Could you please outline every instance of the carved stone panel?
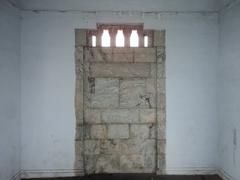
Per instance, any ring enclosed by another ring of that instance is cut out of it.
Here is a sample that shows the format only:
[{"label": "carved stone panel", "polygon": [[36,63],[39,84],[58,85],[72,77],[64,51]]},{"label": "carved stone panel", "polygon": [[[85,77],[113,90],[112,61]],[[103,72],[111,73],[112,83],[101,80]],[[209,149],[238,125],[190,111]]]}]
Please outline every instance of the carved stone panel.
[{"label": "carved stone panel", "polygon": [[153,173],[164,174],[165,170],[165,147],[166,143],[165,134],[166,115],[165,74],[165,39],[164,41],[165,32],[159,31],[155,31],[153,40],[155,47],[147,48],[113,48],[89,47],[83,44],[81,40],[85,36],[83,31],[77,31],[76,38],[77,45],[75,50],[76,74],[76,92],[75,99],[76,125],[76,138],[75,149],[76,161],[75,165],[76,169],[82,169],[84,174],[103,173]]}]

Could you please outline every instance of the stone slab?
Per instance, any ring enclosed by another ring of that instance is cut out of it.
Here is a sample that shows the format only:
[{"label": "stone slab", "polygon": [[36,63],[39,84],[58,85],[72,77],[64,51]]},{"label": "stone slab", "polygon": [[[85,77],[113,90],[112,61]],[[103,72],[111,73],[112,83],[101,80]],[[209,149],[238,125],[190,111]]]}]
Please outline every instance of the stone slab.
[{"label": "stone slab", "polygon": [[87,45],[87,41],[86,30],[82,29],[75,29],[75,46],[86,46]]},{"label": "stone slab", "polygon": [[85,48],[85,58],[86,62],[112,62],[113,57],[112,54],[112,49],[110,48]]},{"label": "stone slab", "polygon": [[89,92],[89,93],[91,96],[90,102],[90,106],[93,108],[109,108],[118,107],[119,101],[119,83],[118,79],[102,78],[96,78],[95,80],[94,89],[94,93]]},{"label": "stone slab", "polygon": [[101,112],[100,110],[92,109],[88,108],[90,109],[86,109],[85,112],[85,123],[90,124],[96,124],[101,123]]},{"label": "stone slab", "polygon": [[84,153],[87,155],[95,154],[99,154],[100,152],[100,142],[97,140],[85,140],[84,143]]},{"label": "stone slab", "polygon": [[107,127],[104,125],[94,125],[90,126],[90,137],[93,139],[106,139],[107,137]]},{"label": "stone slab", "polygon": [[134,51],[134,62],[156,62],[156,49],[154,48],[136,48]]},{"label": "stone slab", "polygon": [[146,106],[146,103],[149,103],[147,102],[145,102],[146,90],[145,92],[146,87],[145,80],[143,79],[132,79],[130,80],[121,80],[120,83],[120,107],[126,107],[130,108],[133,107]]},{"label": "stone slab", "polygon": [[132,48],[113,48],[113,62],[133,62],[134,55],[133,50]]},{"label": "stone slab", "polygon": [[116,125],[112,124],[114,125],[108,125],[108,138],[111,139],[125,139],[129,138],[129,125],[123,124],[114,124]]},{"label": "stone slab", "polygon": [[134,109],[110,109],[102,112],[102,121],[105,123],[134,123],[138,122],[138,110]]},{"label": "stone slab", "polygon": [[156,109],[140,109],[139,112],[140,122],[143,123],[155,123],[156,121]]},{"label": "stone slab", "polygon": [[150,74],[150,64],[148,63],[92,63],[91,66],[91,76],[94,77],[136,77],[148,77]]},{"label": "stone slab", "polygon": [[132,124],[134,125],[130,125],[130,134],[131,138],[135,138],[146,139],[150,138],[150,134],[151,128],[154,126],[150,124]]}]

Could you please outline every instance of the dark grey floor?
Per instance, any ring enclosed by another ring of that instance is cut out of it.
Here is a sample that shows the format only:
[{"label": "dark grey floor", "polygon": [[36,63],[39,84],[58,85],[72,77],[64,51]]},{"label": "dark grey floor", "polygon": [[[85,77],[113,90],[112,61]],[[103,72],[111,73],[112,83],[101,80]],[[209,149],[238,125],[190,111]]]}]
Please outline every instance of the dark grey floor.
[{"label": "dark grey floor", "polygon": [[[169,176],[157,176],[149,174],[107,174],[105,175],[92,175],[81,177],[77,177],[59,178],[36,178],[31,180],[223,180],[217,175],[213,175],[189,176]],[[28,180],[30,180],[29,178]]]}]

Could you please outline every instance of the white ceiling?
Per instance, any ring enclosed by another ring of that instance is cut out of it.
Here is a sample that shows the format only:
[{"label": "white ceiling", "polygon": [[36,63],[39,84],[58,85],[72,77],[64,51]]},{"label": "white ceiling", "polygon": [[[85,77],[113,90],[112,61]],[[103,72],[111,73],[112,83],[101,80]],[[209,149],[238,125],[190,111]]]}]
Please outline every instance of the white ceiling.
[{"label": "white ceiling", "polygon": [[197,11],[206,12],[215,12],[221,9],[225,5],[233,1],[238,1],[236,0],[20,0],[20,5],[23,10],[63,10],[68,11],[66,10],[89,11],[141,11],[145,12],[162,11],[168,11],[189,12],[193,12]]}]

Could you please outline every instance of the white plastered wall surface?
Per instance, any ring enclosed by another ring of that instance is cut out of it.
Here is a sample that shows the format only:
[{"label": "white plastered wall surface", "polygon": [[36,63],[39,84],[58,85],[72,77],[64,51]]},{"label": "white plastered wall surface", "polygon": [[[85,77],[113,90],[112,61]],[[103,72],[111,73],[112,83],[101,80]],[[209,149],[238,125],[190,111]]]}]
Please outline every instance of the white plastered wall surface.
[{"label": "white plastered wall surface", "polygon": [[240,53],[239,49],[240,45],[240,3],[237,4],[227,11],[222,11],[220,15],[220,51],[219,76],[219,100],[218,112],[220,123],[220,154],[219,154],[221,173],[227,178],[232,180],[236,180],[240,179],[240,173],[239,169],[240,165],[240,125],[239,116],[240,98],[239,94],[240,84],[240,75],[239,71],[240,63],[239,56],[240,58]]},{"label": "white plastered wall surface", "polygon": [[0,1],[0,180],[7,180],[13,177],[18,177],[20,173],[20,106],[20,17],[20,13],[18,9],[10,4],[4,1]]}]

